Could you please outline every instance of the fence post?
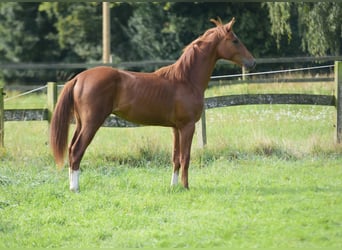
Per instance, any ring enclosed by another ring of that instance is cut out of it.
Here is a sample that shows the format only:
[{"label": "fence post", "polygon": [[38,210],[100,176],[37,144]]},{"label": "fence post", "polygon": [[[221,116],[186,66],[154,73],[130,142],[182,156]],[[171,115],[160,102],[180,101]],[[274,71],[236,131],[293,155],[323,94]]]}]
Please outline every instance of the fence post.
[{"label": "fence post", "polygon": [[0,147],[4,147],[4,102],[3,98],[4,94],[3,89],[4,88],[0,87]]},{"label": "fence post", "polygon": [[248,78],[246,76],[247,70],[243,65],[242,68],[242,80],[244,81]]},{"label": "fence post", "polygon": [[47,96],[48,118],[47,116],[49,125],[50,124],[53,112],[55,108],[57,100],[57,84],[54,82],[48,82],[47,85]]},{"label": "fence post", "polygon": [[335,73],[336,97],[335,95],[336,103],[337,114],[336,117],[336,141],[337,143],[341,143],[342,139],[342,61],[335,61],[334,69]]},{"label": "fence post", "polygon": [[205,148],[203,147],[207,144],[206,127],[206,121],[205,108],[203,108],[202,115],[200,120],[197,124],[197,128],[198,142],[199,148]]},{"label": "fence post", "polygon": [[48,138],[50,138],[50,124],[52,117],[57,101],[58,94],[57,87],[57,83],[53,82],[48,82],[47,85],[47,99],[48,115],[47,119],[48,121]]}]

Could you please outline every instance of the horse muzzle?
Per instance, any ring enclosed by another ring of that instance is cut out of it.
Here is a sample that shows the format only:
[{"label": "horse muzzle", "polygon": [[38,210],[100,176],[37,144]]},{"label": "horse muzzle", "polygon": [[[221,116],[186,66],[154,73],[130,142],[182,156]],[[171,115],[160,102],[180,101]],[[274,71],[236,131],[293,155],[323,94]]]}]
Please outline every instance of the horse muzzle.
[{"label": "horse muzzle", "polygon": [[256,64],[256,60],[254,58],[250,60],[243,60],[243,65],[246,69],[251,70],[255,68]]}]

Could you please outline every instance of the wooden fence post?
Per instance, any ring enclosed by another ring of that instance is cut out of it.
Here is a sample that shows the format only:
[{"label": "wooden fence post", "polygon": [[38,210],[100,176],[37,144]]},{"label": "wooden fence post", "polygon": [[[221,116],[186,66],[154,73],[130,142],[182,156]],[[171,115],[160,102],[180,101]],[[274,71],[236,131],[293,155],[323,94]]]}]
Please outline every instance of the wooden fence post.
[{"label": "wooden fence post", "polygon": [[48,123],[50,124],[53,112],[55,108],[57,100],[57,95],[58,97],[57,90],[57,84],[54,82],[48,82],[47,85],[47,102],[48,112]]},{"label": "wooden fence post", "polygon": [[206,127],[206,121],[205,108],[203,108],[201,119],[198,121],[197,126],[197,130],[198,140],[198,144],[200,148],[205,148],[203,147],[207,144]]},{"label": "wooden fence post", "polygon": [[4,88],[0,87],[0,147],[4,147],[4,104],[3,95],[4,97],[3,89]]},{"label": "wooden fence post", "polygon": [[246,73],[247,73],[247,69],[243,66],[242,67],[242,79],[243,81],[247,80]]},{"label": "wooden fence post", "polygon": [[336,61],[334,66],[335,76],[336,94],[335,92],[336,104],[337,113],[336,118],[336,141],[337,143],[341,143],[342,139],[342,61]]},{"label": "wooden fence post", "polygon": [[48,82],[47,85],[47,99],[48,117],[47,116],[48,124],[48,138],[50,138],[50,124],[55,107],[57,102],[58,92],[57,87],[57,83],[53,82]]}]

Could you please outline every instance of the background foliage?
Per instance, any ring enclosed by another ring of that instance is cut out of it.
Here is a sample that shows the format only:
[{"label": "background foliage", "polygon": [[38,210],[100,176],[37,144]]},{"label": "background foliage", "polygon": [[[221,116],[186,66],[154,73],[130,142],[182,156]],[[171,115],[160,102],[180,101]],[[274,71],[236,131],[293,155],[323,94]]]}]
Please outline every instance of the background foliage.
[{"label": "background foliage", "polygon": [[[213,3],[205,2],[195,3],[173,2],[157,2],[133,3],[111,3],[111,45],[113,62],[163,59],[164,60],[174,60],[178,58],[183,48],[207,29],[211,27],[210,18],[221,17],[224,21],[228,21],[235,15],[237,22],[234,28],[240,38],[256,57],[267,57],[311,55],[340,55],[342,50],[340,21],[342,17],[342,3],[333,2],[301,3],[286,2],[252,3]],[[102,3],[74,2],[0,2],[0,62],[100,62],[102,57]],[[8,83],[20,80],[27,81],[33,78],[39,78],[36,73],[12,71],[1,71],[0,77]]]}]

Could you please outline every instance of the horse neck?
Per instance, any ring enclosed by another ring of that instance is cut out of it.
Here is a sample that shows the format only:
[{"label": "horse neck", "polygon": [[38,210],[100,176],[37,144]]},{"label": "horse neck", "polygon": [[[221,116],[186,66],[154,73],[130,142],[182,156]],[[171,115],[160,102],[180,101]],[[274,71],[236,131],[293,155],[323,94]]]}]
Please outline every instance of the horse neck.
[{"label": "horse neck", "polygon": [[[204,37],[206,38],[201,37],[196,40],[189,45],[179,59],[173,64],[169,66],[163,67],[154,73],[160,76],[173,82],[181,82],[185,83],[198,92],[204,95],[204,92],[208,85],[209,80],[215,65],[218,58],[216,51],[217,50],[218,40],[215,34],[212,33]],[[208,36],[215,36],[216,37],[210,37]]]},{"label": "horse neck", "polygon": [[[183,63],[187,65],[180,67],[185,71],[184,74],[191,85],[197,89],[204,93],[204,92],[208,85],[209,80],[215,66],[216,62],[218,59],[216,52],[217,42],[202,42],[200,41],[188,46],[192,46],[186,50],[191,50],[193,51],[188,51],[183,54],[179,60],[180,65]],[[186,58],[187,56],[193,58]]]}]

